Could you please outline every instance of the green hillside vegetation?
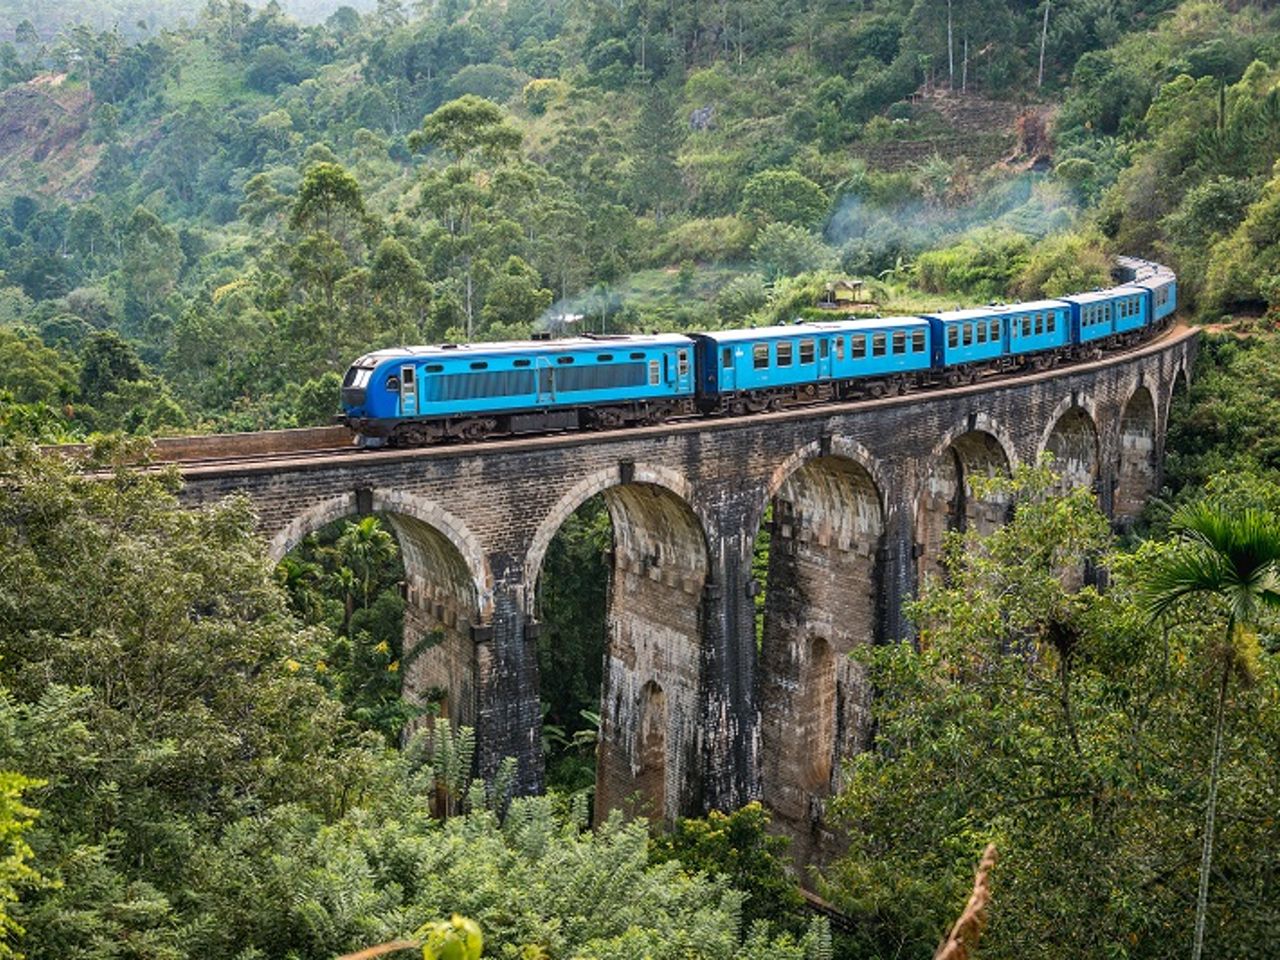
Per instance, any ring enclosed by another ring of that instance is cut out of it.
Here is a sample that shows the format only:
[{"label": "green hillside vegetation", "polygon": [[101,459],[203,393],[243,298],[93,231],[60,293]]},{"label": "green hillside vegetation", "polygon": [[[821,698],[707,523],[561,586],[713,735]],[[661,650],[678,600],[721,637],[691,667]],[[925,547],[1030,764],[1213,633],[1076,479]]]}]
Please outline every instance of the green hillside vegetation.
[{"label": "green hillside vegetation", "polygon": [[[1043,85],[1038,82],[1043,10],[985,0],[953,4],[950,56],[944,14],[926,2],[731,4],[699,11],[632,4],[558,8],[526,1],[435,6],[384,2],[363,14],[349,7],[307,26],[275,6],[209,3],[189,28],[165,27],[137,37],[68,25],[53,35],[25,28],[0,47],[0,141],[12,126],[14,151],[0,182],[0,319],[75,367],[103,336],[117,335],[136,357],[137,378],[88,394],[72,386],[24,396],[21,422],[44,438],[105,430],[236,430],[321,423],[334,412],[333,379],[356,354],[396,342],[522,336],[565,315],[586,314],[591,330],[689,329],[797,317],[832,276],[880,280],[878,309],[887,312],[1054,292],[1104,282],[1108,253],[1160,255],[1186,275],[1189,301],[1206,310],[1263,304],[1266,295],[1230,279],[1252,271],[1247,238],[1217,236],[1195,210],[1243,211],[1263,197],[1270,160],[1239,168],[1233,137],[1264,144],[1277,41],[1272,12],[1204,3],[1110,2],[1090,11],[1049,8]],[[343,183],[344,206],[317,220],[302,209],[302,189],[322,175]],[[1203,122],[1173,121],[1189,97],[1220,132],[1212,144]],[[114,415],[108,396],[134,396],[128,417]],[[1149,211],[1149,224],[1139,229],[1125,211]],[[1179,162],[1177,176],[1159,176],[1161,162]]]}]

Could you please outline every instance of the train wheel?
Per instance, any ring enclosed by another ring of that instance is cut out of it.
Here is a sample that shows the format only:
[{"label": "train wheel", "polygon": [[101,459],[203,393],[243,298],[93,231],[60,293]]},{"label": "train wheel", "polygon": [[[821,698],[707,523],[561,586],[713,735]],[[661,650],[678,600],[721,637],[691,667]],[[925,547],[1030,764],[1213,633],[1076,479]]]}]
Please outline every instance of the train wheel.
[{"label": "train wheel", "polygon": [[495,421],[478,419],[464,422],[458,429],[458,436],[467,441],[473,441],[482,439],[489,435],[496,425]]}]

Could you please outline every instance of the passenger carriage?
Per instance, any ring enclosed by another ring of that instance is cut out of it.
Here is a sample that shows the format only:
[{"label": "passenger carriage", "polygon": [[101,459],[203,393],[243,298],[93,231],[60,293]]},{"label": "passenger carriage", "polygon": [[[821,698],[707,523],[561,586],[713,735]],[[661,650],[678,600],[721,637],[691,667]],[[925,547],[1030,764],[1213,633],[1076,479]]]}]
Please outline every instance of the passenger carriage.
[{"label": "passenger carriage", "polygon": [[699,404],[705,410],[721,409],[731,412],[756,411],[793,402],[835,397],[880,396],[906,389],[915,382],[916,375],[929,369],[928,323],[917,318],[889,318],[881,319],[804,323],[697,334],[699,375]]}]

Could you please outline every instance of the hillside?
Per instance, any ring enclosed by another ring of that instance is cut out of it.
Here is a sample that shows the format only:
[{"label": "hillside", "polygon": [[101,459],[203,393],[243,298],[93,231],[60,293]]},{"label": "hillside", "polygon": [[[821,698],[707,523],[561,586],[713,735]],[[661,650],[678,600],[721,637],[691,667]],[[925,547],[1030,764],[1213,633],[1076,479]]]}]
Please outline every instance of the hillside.
[{"label": "hillside", "polygon": [[[49,369],[0,375],[16,400],[75,415],[31,413],[53,436],[102,429],[244,429],[321,422],[331,413],[333,379],[352,355],[395,341],[520,336],[562,314],[589,313],[606,329],[685,329],[783,318],[808,305],[832,276],[874,278],[884,310],[1035,294],[1098,281],[1106,253],[1158,254],[1187,274],[1189,303],[1207,283],[1216,308],[1255,309],[1260,298],[1211,262],[1216,241],[1182,200],[1242,211],[1264,197],[1271,149],[1253,150],[1233,189],[1215,186],[1223,162],[1208,156],[1170,175],[1136,172],[1199,148],[1200,130],[1167,121],[1173,97],[1193,98],[1202,113],[1225,95],[1228,123],[1273,122],[1244,103],[1271,97],[1277,14],[1249,5],[1115,0],[1108,30],[1073,8],[1029,11],[1023,4],[970,0],[953,7],[951,29],[931,3],[875,0],[854,11],[826,2],[655,9],[637,1],[614,7],[563,7],[532,1],[431,4],[381,3],[365,14],[349,7],[306,25],[281,8],[218,0],[181,25],[131,35],[72,25],[51,36],[27,29],[0,47],[0,318]],[[119,376],[91,386],[81,375],[90,349],[119,357]],[[345,200],[316,218],[306,191],[336,190]],[[1131,230],[1123,212],[1146,205],[1148,229]]]}]

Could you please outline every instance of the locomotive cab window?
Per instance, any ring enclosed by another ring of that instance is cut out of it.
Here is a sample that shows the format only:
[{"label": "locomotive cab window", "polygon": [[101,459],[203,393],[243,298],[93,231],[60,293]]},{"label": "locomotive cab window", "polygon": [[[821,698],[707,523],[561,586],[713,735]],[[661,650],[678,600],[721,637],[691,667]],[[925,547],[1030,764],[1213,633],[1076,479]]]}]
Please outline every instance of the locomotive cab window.
[{"label": "locomotive cab window", "polygon": [[759,343],[753,346],[753,365],[754,369],[765,369],[769,367],[769,344]]},{"label": "locomotive cab window", "polygon": [[897,331],[892,334],[892,351],[894,355],[904,354],[906,350],[906,333],[901,331]]},{"label": "locomotive cab window", "polygon": [[912,335],[912,344],[911,348],[913,352],[921,353],[925,351],[925,332],[922,330],[915,330]]},{"label": "locomotive cab window", "polygon": [[801,340],[799,344],[799,364],[812,364],[815,359],[815,341],[810,339],[808,340]]},{"label": "locomotive cab window", "polygon": [[863,333],[851,336],[851,358],[855,360],[864,359],[866,356],[866,337]]},{"label": "locomotive cab window", "polygon": [[791,366],[793,357],[793,344],[789,341],[779,341],[776,346],[776,362],[778,367]]},{"label": "locomotive cab window", "polygon": [[398,377],[393,375],[386,380],[386,388],[388,392],[398,393],[400,389],[400,381]]},{"label": "locomotive cab window", "polygon": [[873,357],[880,357],[885,355],[886,351],[886,335],[883,333],[875,333],[872,338],[872,353]]}]

